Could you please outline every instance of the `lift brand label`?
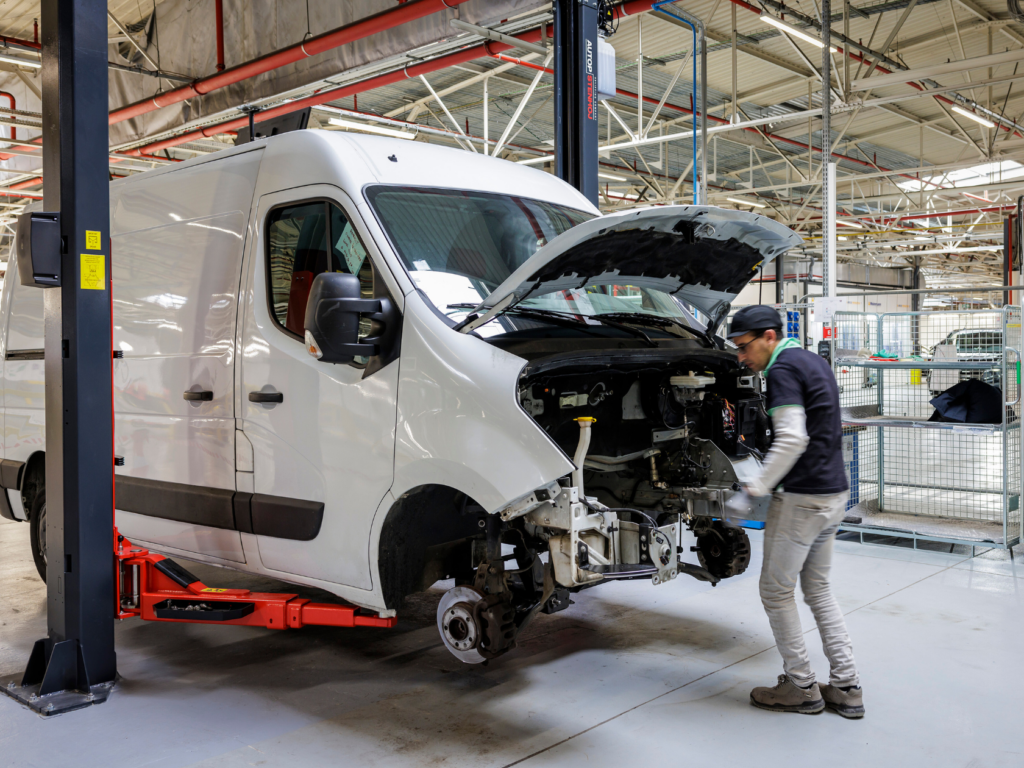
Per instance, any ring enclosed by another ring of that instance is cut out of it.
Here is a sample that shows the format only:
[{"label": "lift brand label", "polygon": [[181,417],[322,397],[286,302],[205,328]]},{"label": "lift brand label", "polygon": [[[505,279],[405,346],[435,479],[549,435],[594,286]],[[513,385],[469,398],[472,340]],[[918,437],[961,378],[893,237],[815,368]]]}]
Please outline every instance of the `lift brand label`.
[{"label": "lift brand label", "polygon": [[101,250],[102,244],[101,233],[98,231],[94,231],[86,230],[85,234],[86,238],[86,250]]},{"label": "lift brand label", "polygon": [[81,254],[81,289],[86,290],[104,290],[106,286],[105,283],[105,256],[102,254]]}]

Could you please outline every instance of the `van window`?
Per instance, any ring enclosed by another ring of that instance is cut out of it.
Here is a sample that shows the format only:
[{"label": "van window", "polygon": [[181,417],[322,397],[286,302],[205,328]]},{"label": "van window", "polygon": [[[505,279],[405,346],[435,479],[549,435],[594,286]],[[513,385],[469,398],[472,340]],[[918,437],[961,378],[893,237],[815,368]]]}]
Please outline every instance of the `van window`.
[{"label": "van window", "polygon": [[44,335],[43,310],[43,290],[15,283],[13,287],[13,300],[9,323],[7,349],[11,351],[20,350],[42,350]]},{"label": "van window", "polygon": [[268,290],[272,315],[284,330],[299,337],[303,336],[305,311],[313,280],[320,273],[330,271],[357,274],[361,280],[363,298],[373,297],[373,269],[366,250],[354,228],[343,211],[338,206],[326,201],[309,201],[273,209],[267,218],[267,248]]}]

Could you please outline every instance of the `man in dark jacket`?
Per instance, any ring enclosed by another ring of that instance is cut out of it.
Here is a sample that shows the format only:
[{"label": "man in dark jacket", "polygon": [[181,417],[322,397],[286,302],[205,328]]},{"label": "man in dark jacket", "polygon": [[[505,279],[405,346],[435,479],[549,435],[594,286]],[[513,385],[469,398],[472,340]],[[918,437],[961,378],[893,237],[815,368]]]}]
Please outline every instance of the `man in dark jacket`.
[{"label": "man in dark jacket", "polygon": [[[744,487],[743,493],[755,497],[772,494],[765,531],[760,593],[785,668],[776,687],[756,687],[751,693],[751,704],[768,710],[816,714],[827,706],[847,718],[864,717],[863,697],[845,621],[831,591],[829,577],[835,534],[844,516],[849,487],[844,470],[841,448],[842,434],[837,384],[829,365],[822,357],[803,349],[795,339],[781,339],[781,321],[777,311],[769,306],[743,307],[734,317],[729,337],[737,345],[739,360],[755,371],[763,371],[767,378],[767,403],[775,438],[762,466],[762,475]],[[798,576],[806,600],[813,613],[831,669],[829,685],[819,686],[811,669],[794,595]]]}]

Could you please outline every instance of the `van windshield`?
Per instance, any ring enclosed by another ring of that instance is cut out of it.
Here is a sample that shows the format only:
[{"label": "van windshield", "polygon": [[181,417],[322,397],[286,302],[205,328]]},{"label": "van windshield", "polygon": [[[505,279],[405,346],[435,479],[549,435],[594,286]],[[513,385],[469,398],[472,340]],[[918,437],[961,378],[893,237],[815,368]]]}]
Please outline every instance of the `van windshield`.
[{"label": "van windshield", "polygon": [[[572,227],[593,218],[593,214],[557,204],[522,197],[463,190],[385,186],[369,187],[365,193],[392,245],[418,287],[442,313],[459,321],[546,243]],[[622,285],[581,286],[574,290],[532,295],[518,305],[523,309],[593,317],[604,315],[652,315],[687,322],[694,320],[691,310],[665,292],[632,286],[624,276]],[[503,332],[494,322],[480,329],[485,336]]]}]

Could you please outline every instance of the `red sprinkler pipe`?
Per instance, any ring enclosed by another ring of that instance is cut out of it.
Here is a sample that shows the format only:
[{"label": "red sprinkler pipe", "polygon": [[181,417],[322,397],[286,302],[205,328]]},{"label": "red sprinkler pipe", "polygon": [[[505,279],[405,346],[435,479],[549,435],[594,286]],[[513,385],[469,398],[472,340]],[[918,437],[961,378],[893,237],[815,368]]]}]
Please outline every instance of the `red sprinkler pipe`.
[{"label": "red sprinkler pipe", "polygon": [[[4,91],[0,91],[0,98],[7,98],[9,102],[10,108],[13,112],[17,110],[15,97],[11,93]],[[12,125],[10,138],[13,140],[17,139],[16,128]],[[10,119],[15,122],[16,116],[12,115]]]},{"label": "red sprinkler pipe", "polygon": [[404,24],[459,5],[469,0],[417,0],[357,21],[353,23],[308,39],[302,42],[241,64],[205,78],[198,79],[189,84],[113,111],[109,115],[109,124],[114,124],[242,81]]},{"label": "red sprinkler pipe", "polygon": [[38,40],[34,41],[25,40],[17,38],[4,36],[0,36],[0,46],[6,47],[11,46],[38,51],[41,50],[41,45]]},{"label": "red sprinkler pipe", "polygon": [[225,69],[224,40],[223,17],[223,0],[215,0],[216,45],[217,55],[216,71],[221,72]]},{"label": "red sprinkler pipe", "polygon": [[[255,122],[260,122],[311,106],[315,106],[419,76],[512,49],[513,45],[497,42],[487,42],[389,73],[337,88],[323,91],[312,96],[259,112],[255,116]],[[144,153],[152,153],[188,142],[238,129],[248,124],[248,118],[239,118],[129,150],[125,154],[138,155]],[[619,10],[628,14],[649,11],[656,0],[633,0],[618,6]],[[536,29],[516,36],[520,41],[537,43],[541,40],[541,29]],[[447,0],[453,4],[457,0]],[[408,3],[400,8],[408,8]]]}]

